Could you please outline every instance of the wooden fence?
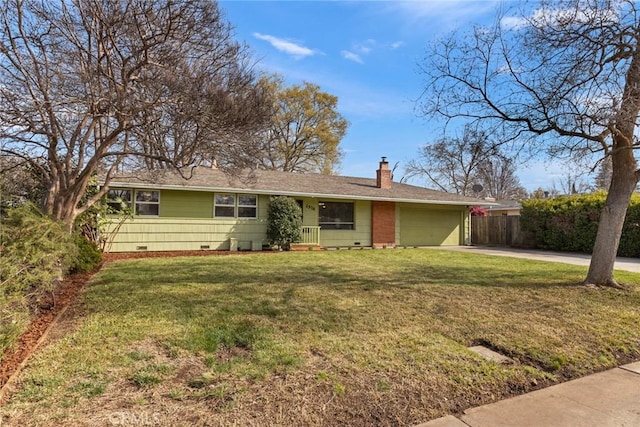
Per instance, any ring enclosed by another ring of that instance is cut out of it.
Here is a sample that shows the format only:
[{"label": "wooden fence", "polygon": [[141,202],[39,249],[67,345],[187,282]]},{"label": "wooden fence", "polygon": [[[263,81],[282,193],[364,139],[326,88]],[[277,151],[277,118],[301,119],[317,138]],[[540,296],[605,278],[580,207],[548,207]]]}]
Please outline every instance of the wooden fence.
[{"label": "wooden fence", "polygon": [[523,246],[523,238],[520,227],[520,216],[487,216],[483,217],[477,216],[471,216],[471,244],[486,245]]}]

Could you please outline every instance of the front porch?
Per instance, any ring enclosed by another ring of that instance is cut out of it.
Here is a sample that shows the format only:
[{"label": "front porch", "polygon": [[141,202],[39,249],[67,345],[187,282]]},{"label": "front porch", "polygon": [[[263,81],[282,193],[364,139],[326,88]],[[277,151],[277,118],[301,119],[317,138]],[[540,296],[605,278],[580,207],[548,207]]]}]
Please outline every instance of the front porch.
[{"label": "front porch", "polygon": [[292,243],[291,248],[293,250],[308,250],[320,248],[320,226],[301,226],[301,237],[300,241]]}]

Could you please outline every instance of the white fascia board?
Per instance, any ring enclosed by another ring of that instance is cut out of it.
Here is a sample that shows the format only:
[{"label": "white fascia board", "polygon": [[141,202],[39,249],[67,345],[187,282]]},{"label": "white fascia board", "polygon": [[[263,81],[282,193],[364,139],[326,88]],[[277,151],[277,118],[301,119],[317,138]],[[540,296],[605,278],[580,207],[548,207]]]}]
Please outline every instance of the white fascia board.
[{"label": "white fascia board", "polygon": [[326,198],[331,199],[350,200],[383,201],[401,203],[431,204],[442,205],[471,206],[498,206],[496,202],[474,201],[450,201],[423,199],[391,198],[387,197],[375,197],[351,195],[322,193],[311,193],[273,190],[262,190],[246,188],[188,186],[161,184],[163,185],[155,185],[147,183],[139,183],[111,182],[108,186],[117,188],[122,187],[139,189],[180,190],[207,192],[218,192],[268,195],[279,195],[295,197]]}]

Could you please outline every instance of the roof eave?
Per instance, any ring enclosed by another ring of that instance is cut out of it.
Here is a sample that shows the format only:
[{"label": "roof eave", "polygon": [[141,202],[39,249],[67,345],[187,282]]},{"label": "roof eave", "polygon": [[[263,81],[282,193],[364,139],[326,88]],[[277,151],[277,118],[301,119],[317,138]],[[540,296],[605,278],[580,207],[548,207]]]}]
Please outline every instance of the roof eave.
[{"label": "roof eave", "polygon": [[301,192],[257,189],[229,187],[197,186],[188,186],[165,184],[134,183],[126,182],[112,181],[109,187],[126,187],[139,189],[182,190],[209,192],[222,192],[245,193],[265,195],[281,195],[295,197],[306,197],[357,200],[384,201],[402,203],[436,204],[445,205],[468,206],[496,206],[496,203],[481,201],[441,200],[429,199],[420,199],[382,196],[382,197],[373,196],[341,194]]}]

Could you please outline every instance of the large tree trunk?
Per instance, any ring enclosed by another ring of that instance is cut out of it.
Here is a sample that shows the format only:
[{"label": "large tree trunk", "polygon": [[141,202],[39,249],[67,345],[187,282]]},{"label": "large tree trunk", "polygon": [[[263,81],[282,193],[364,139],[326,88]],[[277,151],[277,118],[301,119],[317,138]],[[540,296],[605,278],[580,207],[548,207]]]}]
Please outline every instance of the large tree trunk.
[{"label": "large tree trunk", "polygon": [[45,207],[45,213],[58,221],[64,223],[68,231],[72,233],[75,220],[77,216],[77,206],[83,194],[78,195],[71,192],[58,192],[52,200],[49,200]]},{"label": "large tree trunk", "polygon": [[636,162],[631,148],[620,151],[612,155],[613,166],[613,174],[608,194],[601,214],[589,269],[587,276],[584,283],[590,285],[620,287],[614,278],[614,266],[626,214],[632,196],[637,184],[636,171]]},{"label": "large tree trunk", "polygon": [[43,209],[46,214],[59,221],[65,224],[68,231],[72,233],[75,220],[79,214],[83,212],[84,208],[79,207],[81,200],[85,196],[88,184],[87,174],[76,179],[70,183],[66,182],[54,181],[49,184],[49,190],[45,199]]},{"label": "large tree trunk", "polygon": [[613,143],[611,148],[612,178],[607,198],[601,214],[589,270],[584,283],[590,285],[610,286],[619,287],[613,276],[615,260],[629,203],[638,181],[637,174],[637,162],[633,153],[636,124],[640,111],[640,48],[634,44],[631,63],[625,77],[625,84],[619,109],[610,127]]}]

